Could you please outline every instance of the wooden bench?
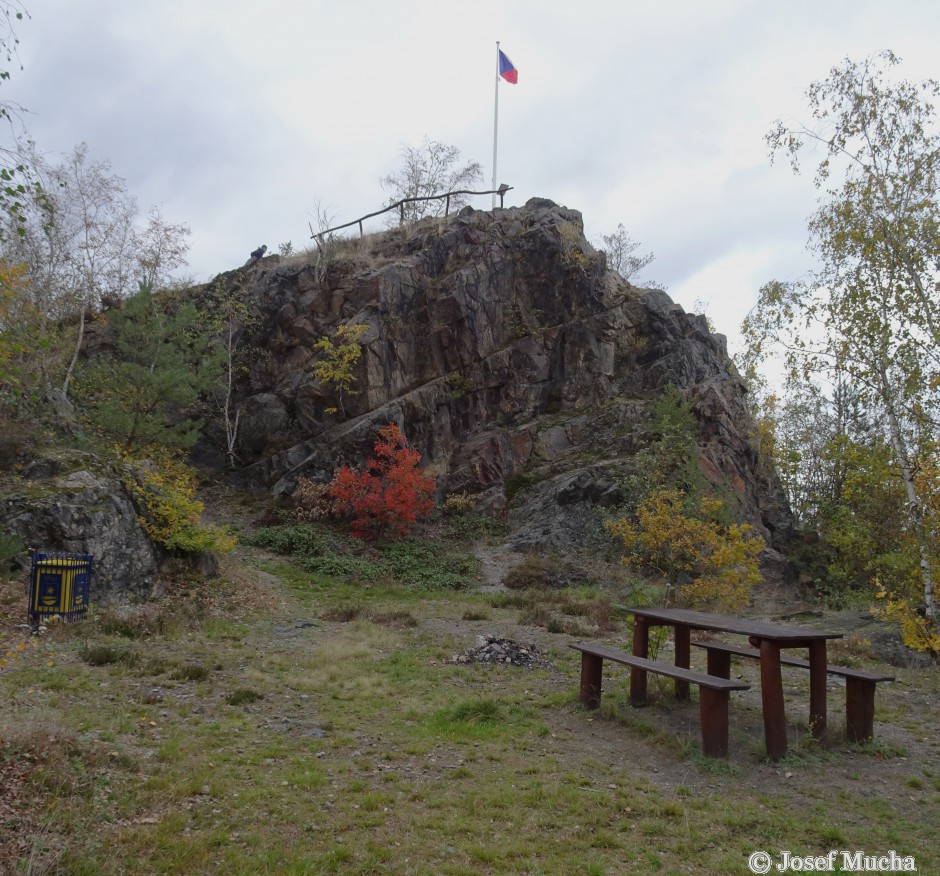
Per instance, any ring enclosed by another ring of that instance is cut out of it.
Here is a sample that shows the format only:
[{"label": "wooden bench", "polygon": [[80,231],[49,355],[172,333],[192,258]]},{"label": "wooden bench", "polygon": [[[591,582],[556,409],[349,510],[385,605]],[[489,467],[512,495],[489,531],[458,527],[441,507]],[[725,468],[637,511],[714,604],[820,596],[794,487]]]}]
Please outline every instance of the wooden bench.
[{"label": "wooden bench", "polygon": [[[711,675],[635,656],[626,652],[595,643],[577,643],[569,646],[582,654],[580,686],[580,701],[587,709],[597,709],[600,704],[603,661],[607,660],[698,685],[700,689],[700,718],[703,754],[710,757],[726,757],[728,752],[728,704],[730,690],[748,690],[750,685]],[[646,701],[634,702],[631,696],[631,705],[644,706]]]},{"label": "wooden bench", "polygon": [[[895,680],[894,676],[827,664],[827,673],[845,678],[846,684],[846,737],[853,742],[864,742],[873,738],[873,726],[875,687],[878,682]],[[705,649],[707,653],[708,674],[730,679],[730,660],[733,655],[760,660],[760,651],[753,648],[710,642],[691,642],[693,646]],[[803,659],[781,655],[780,660],[782,665],[809,669],[809,661]]]}]

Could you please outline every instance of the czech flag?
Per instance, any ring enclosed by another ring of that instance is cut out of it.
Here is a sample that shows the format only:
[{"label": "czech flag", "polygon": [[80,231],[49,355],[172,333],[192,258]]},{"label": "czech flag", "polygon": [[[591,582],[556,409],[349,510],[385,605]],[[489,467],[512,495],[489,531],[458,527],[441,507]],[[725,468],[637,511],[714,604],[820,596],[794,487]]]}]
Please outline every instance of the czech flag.
[{"label": "czech flag", "polygon": [[518,80],[518,72],[510,60],[502,50],[498,50],[499,74],[503,79],[512,84],[517,84]]}]

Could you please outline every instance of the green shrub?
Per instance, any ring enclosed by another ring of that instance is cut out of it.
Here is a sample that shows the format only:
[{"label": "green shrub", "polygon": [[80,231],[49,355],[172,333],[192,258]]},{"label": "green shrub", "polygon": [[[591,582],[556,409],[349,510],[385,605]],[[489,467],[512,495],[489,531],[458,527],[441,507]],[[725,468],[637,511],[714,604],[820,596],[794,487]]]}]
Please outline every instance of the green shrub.
[{"label": "green shrub", "polygon": [[388,545],[384,552],[385,565],[391,575],[406,585],[423,590],[462,589],[472,582],[479,568],[479,560],[471,554],[463,552],[444,550],[437,546],[411,539],[402,539]]},{"label": "green shrub", "polygon": [[358,557],[333,554],[306,558],[302,562],[303,569],[313,574],[335,577],[363,579],[371,581],[384,576],[385,570],[382,566],[362,557]]},{"label": "green shrub", "polygon": [[184,665],[175,671],[172,677],[175,679],[185,681],[203,681],[209,677],[209,669],[205,666],[201,664],[190,663]]},{"label": "green shrub", "polygon": [[470,384],[465,375],[455,373],[448,376],[447,380],[448,390],[448,397],[453,400],[458,400],[467,394],[470,389]]},{"label": "green shrub", "polygon": [[309,524],[268,526],[246,540],[251,544],[269,549],[281,554],[299,557],[301,567],[308,573],[346,579],[372,581],[390,577],[406,587],[423,590],[462,589],[473,581],[479,569],[479,560],[472,554],[449,549],[438,543],[425,542],[414,538],[405,538],[379,545],[368,551],[369,556],[364,556],[360,540],[342,538]]},{"label": "green shrub", "polygon": [[107,644],[97,644],[85,647],[80,653],[82,660],[92,666],[102,666],[125,662],[130,663],[134,662],[134,655],[128,649]]},{"label": "green shrub", "polygon": [[534,474],[527,472],[518,472],[505,478],[503,487],[505,496],[507,501],[511,501],[516,495],[528,491],[538,482],[538,478]]},{"label": "green shrub", "polygon": [[297,523],[289,525],[279,525],[264,527],[255,534],[245,538],[249,544],[268,549],[283,555],[297,555],[305,557],[315,557],[330,553],[329,541],[322,531],[307,523]]}]

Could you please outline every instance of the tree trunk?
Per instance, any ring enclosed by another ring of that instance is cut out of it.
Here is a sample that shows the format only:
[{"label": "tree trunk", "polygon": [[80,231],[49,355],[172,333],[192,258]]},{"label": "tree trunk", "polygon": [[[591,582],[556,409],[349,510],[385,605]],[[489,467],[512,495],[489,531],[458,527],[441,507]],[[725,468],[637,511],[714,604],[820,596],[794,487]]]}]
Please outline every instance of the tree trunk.
[{"label": "tree trunk", "polygon": [[223,411],[226,434],[227,452],[231,468],[236,468],[237,456],[235,451],[240,415],[240,410],[236,408],[234,421],[231,416],[231,404],[233,389],[234,359],[234,326],[230,318],[228,328],[227,359],[227,380],[225,400],[223,407]]},{"label": "tree trunk", "polygon": [[889,403],[887,410],[891,442],[900,466],[908,503],[908,511],[917,536],[918,542],[925,600],[925,615],[932,622],[935,618],[935,606],[929,538],[923,519],[923,504],[918,494],[902,432],[893,408]]},{"label": "tree trunk", "polygon": [[62,387],[63,396],[67,401],[69,387],[80,350],[82,345],[85,325],[85,304],[84,302],[80,312],[79,330],[74,351],[65,376]]}]

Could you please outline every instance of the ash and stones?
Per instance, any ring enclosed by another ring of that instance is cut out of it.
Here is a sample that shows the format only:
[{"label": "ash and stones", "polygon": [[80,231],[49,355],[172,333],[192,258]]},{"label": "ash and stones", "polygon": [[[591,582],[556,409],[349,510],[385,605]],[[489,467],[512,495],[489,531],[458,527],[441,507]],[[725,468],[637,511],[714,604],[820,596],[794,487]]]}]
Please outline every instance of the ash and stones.
[{"label": "ash and stones", "polygon": [[503,638],[493,635],[478,635],[475,646],[462,655],[454,655],[452,663],[461,664],[482,663],[491,664],[504,664],[527,667],[532,667],[543,665],[545,661],[540,658],[534,646],[527,644],[521,644],[509,639]]}]

